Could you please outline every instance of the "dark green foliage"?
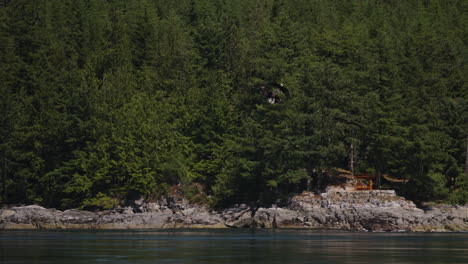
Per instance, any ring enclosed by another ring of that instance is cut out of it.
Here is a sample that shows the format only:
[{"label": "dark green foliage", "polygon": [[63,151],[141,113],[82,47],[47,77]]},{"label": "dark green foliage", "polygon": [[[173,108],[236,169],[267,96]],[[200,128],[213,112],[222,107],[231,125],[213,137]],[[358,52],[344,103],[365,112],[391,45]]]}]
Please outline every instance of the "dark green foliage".
[{"label": "dark green foliage", "polygon": [[[366,1],[336,0],[325,1],[285,0],[191,0],[81,1],[65,0],[35,1],[12,0],[2,2],[0,9],[0,181],[1,201],[5,203],[36,203],[61,208],[83,207],[99,209],[117,206],[120,201],[143,196],[150,198],[167,193],[171,186],[183,186],[185,195],[194,202],[219,206],[242,202],[272,203],[292,193],[313,188],[314,177],[329,168],[344,168],[363,173],[386,174],[409,181],[400,191],[406,196],[416,201],[436,201],[467,202],[468,87],[466,83],[468,25],[466,16],[467,0]],[[281,82],[290,90],[291,98],[279,104],[271,104],[254,88],[256,83]]]}]

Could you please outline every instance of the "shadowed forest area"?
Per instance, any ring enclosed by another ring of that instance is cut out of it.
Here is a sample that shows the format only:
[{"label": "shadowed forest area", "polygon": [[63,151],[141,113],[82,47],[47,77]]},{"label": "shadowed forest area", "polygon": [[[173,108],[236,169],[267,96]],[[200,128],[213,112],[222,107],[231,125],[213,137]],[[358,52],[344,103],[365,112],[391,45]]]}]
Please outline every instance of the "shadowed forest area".
[{"label": "shadowed forest area", "polygon": [[[170,192],[177,185],[191,201],[219,206],[251,202],[271,202],[314,186],[314,181],[320,174],[336,168],[405,180],[398,192],[411,200],[462,203],[468,202],[468,126],[468,48],[468,0],[425,0],[403,1],[375,0],[148,0],[50,0],[46,1],[4,0],[0,2],[0,187],[2,204],[34,203],[57,208],[113,207],[123,200],[142,196],[151,199]],[[283,83],[290,97],[272,105],[256,87],[267,82]],[[391,187],[388,182],[382,181],[382,189]]]}]

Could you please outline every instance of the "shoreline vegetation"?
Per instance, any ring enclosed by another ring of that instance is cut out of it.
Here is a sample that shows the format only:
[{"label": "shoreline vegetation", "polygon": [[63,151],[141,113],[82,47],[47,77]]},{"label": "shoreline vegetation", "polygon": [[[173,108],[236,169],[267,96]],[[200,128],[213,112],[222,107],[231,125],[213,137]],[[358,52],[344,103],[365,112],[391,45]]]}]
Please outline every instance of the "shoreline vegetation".
[{"label": "shoreline vegetation", "polygon": [[111,209],[90,211],[73,209],[62,211],[54,209],[48,209],[35,205],[5,208],[0,211],[0,229],[156,229],[201,228],[292,228],[382,232],[429,232],[468,231],[468,205],[425,204],[422,210],[412,202],[397,195],[394,190],[356,190],[358,178],[350,177],[349,172],[341,170],[338,174],[321,178],[323,189],[316,192],[305,191],[274,204],[262,205],[257,203],[232,205],[226,208],[214,208],[206,204],[190,202],[180,191],[181,187],[175,188],[170,194],[151,201],[146,200],[142,197],[137,200],[123,202]]},{"label": "shoreline vegetation", "polygon": [[[1,209],[0,227],[7,228],[23,225],[38,228],[172,226],[304,227],[355,230],[467,230],[466,205],[468,201],[468,108],[467,67],[468,25],[466,0],[363,1],[343,0],[133,0],[86,1],[66,0],[31,1],[8,0],[0,2],[0,205],[35,205]],[[375,192],[354,192],[334,181],[340,174],[375,176]],[[419,206],[432,203],[450,204],[418,209],[414,204]]]}]

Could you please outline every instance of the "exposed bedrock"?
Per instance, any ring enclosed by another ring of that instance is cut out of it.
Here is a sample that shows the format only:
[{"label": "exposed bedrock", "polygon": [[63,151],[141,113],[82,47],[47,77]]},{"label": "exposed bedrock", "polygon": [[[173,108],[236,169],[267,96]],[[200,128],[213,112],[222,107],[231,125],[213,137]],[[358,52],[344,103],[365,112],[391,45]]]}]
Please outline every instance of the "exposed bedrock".
[{"label": "exposed bedrock", "polygon": [[151,203],[145,202],[141,200],[133,202],[131,206],[106,211],[92,212],[80,210],[69,210],[63,211],[52,209],[48,209],[35,205],[7,208],[0,210],[0,229],[114,229],[145,228],[220,228],[224,227],[239,228],[302,228],[379,231],[468,231],[468,206],[439,205],[423,210],[416,207],[414,203],[397,196],[394,191],[361,191],[331,190],[319,195],[308,192],[292,197],[284,207],[254,208],[244,205],[237,205],[217,212],[205,206],[191,204],[184,199],[170,197]]}]

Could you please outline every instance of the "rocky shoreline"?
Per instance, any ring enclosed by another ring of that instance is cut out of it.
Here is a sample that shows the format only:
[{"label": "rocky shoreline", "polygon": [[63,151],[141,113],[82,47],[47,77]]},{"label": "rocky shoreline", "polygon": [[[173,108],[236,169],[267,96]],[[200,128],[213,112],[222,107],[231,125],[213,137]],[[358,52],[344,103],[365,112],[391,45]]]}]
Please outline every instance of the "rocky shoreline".
[{"label": "rocky shoreline", "polygon": [[94,212],[79,210],[69,210],[63,211],[52,209],[48,209],[35,205],[7,208],[0,210],[0,229],[135,229],[168,228],[297,228],[372,231],[468,231],[468,206],[437,205],[424,210],[417,208],[414,203],[397,196],[394,191],[363,191],[330,190],[317,195],[308,191],[293,197],[283,206],[255,207],[244,205],[238,205],[222,210],[214,210],[205,206],[191,204],[186,200],[173,197],[165,197],[156,202],[149,203],[142,200],[133,202],[131,206],[118,208],[113,210]]}]

